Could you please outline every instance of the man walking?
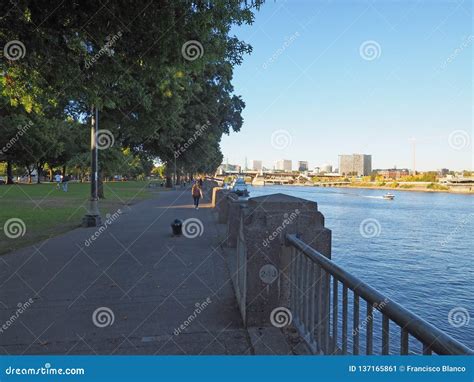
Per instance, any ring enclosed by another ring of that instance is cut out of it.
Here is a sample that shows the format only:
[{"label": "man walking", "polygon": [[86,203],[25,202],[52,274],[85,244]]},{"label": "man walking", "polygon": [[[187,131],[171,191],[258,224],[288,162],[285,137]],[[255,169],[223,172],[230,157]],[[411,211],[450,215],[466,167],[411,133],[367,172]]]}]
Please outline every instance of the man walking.
[{"label": "man walking", "polygon": [[62,189],[64,192],[68,192],[68,185],[69,177],[68,175],[64,175],[62,181]]},{"label": "man walking", "polygon": [[55,174],[54,179],[56,183],[56,187],[59,191],[60,187],[61,181],[61,175],[60,173],[56,173],[56,176]]}]

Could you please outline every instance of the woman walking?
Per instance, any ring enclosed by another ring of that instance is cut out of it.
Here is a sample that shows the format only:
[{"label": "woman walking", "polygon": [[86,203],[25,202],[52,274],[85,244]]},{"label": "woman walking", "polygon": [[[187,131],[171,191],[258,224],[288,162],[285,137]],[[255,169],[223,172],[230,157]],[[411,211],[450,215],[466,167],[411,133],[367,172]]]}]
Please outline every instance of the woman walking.
[{"label": "woman walking", "polygon": [[199,199],[203,197],[202,190],[198,182],[195,182],[193,186],[192,187],[192,195],[194,202],[195,209],[198,209],[199,207]]}]

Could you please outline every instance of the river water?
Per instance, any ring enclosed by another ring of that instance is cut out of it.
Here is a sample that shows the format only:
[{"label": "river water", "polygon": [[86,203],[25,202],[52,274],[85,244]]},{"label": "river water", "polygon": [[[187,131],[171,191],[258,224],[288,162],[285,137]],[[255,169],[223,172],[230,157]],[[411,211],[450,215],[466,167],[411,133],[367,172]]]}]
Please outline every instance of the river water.
[{"label": "river water", "polygon": [[[332,259],[338,264],[387,296],[400,303],[432,324],[474,349],[474,197],[470,195],[400,191],[390,191],[396,196],[392,202],[381,198],[385,190],[283,186],[266,186],[261,187],[249,187],[251,197],[278,193],[282,193],[318,202],[318,210],[324,214],[326,227],[332,230]],[[361,344],[365,335],[361,334]]]}]

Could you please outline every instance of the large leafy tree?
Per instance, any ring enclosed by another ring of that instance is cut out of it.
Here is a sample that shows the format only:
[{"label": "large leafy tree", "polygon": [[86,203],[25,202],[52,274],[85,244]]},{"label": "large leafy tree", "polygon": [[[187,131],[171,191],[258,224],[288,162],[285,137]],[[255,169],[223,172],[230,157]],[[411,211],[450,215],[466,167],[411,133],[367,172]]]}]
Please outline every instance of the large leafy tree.
[{"label": "large leafy tree", "polygon": [[[177,166],[185,172],[205,172],[214,170],[222,159],[219,144],[222,135],[241,129],[243,101],[234,94],[231,82],[233,67],[242,61],[243,55],[251,51],[251,47],[229,34],[233,24],[252,23],[254,10],[258,8],[262,1],[220,0],[209,1],[165,0],[154,2],[139,0],[133,2],[120,0],[103,4],[94,0],[75,0],[58,5],[56,1],[17,0],[10,3],[3,2],[0,6],[0,40],[5,41],[17,40],[25,44],[25,55],[17,59],[1,59],[0,66],[2,72],[0,102],[4,106],[0,115],[2,132],[12,128],[20,117],[39,121],[26,145],[34,147],[32,156],[37,167],[41,168],[47,162],[53,165],[84,157],[83,144],[76,141],[77,150],[73,149],[64,132],[74,132],[77,138],[84,139],[76,128],[88,129],[88,121],[94,107],[100,109],[100,128],[110,130],[114,137],[116,147],[109,153],[101,152],[101,156],[123,156],[123,149],[130,149],[130,157],[148,163],[151,156],[160,158],[163,163],[178,162]],[[175,153],[195,132],[196,126],[208,125],[203,134],[177,158]],[[12,150],[8,159],[18,161]],[[43,129],[45,133],[36,135],[37,129]]]}]

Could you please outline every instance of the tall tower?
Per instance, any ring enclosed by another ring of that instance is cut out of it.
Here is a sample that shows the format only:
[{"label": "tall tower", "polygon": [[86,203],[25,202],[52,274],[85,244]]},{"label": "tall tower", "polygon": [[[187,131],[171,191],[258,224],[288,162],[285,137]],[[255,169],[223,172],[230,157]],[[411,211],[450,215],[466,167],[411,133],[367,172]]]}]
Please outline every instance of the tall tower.
[{"label": "tall tower", "polygon": [[415,137],[411,137],[410,140],[412,144],[412,162],[413,160],[412,169],[412,175],[416,175],[416,139]]}]

